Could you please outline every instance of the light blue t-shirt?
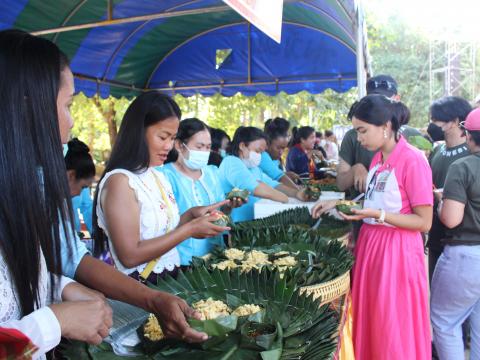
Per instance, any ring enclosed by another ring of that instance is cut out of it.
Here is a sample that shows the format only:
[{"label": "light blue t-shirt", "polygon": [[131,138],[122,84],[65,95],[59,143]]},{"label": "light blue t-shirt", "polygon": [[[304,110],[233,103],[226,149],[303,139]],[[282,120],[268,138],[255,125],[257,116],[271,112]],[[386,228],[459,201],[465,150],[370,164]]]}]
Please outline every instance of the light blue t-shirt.
[{"label": "light blue t-shirt", "polygon": [[77,231],[81,231],[81,226],[79,218],[79,211],[83,215],[83,219],[88,230],[91,235],[92,233],[92,215],[93,203],[92,199],[90,195],[90,188],[84,188],[79,195],[72,198],[72,203],[74,214],[75,228]]},{"label": "light blue t-shirt", "polygon": [[[73,230],[73,233],[69,223],[67,223],[68,235],[71,239],[71,251],[70,251],[64,229],[62,224],[60,224],[59,229],[59,234],[61,242],[60,244],[61,248],[62,272],[63,275],[72,279],[74,278],[77,269],[83,257],[87,254],[90,254],[84,242],[81,241],[77,234]],[[44,180],[42,168],[38,168],[38,174],[42,192],[44,193]]]},{"label": "light blue t-shirt", "polygon": [[68,233],[71,239],[72,239],[71,243],[72,253],[70,254],[67,241],[64,230],[62,224],[60,224],[61,251],[62,265],[62,271],[63,275],[72,279],[74,278],[77,269],[83,257],[89,252],[85,244],[78,236],[74,231],[73,235],[71,228],[67,223],[68,229]]},{"label": "light blue t-shirt", "polygon": [[[181,214],[185,213],[189,209],[196,206],[206,206],[224,200],[225,196],[221,186],[218,174],[218,167],[210,165],[202,169],[202,175],[198,180],[194,180],[179,171],[172,162],[161,167],[157,167],[167,178],[170,183]],[[216,246],[224,246],[223,235],[218,236],[206,239],[202,239],[190,238],[177,245],[177,249],[180,255],[180,259],[181,265],[189,265],[193,256],[202,256],[207,254]]]},{"label": "light blue t-shirt", "polygon": [[248,168],[241,159],[235,156],[227,156],[222,162],[219,168],[219,175],[223,190],[224,193],[228,193],[234,188],[244,189],[249,191],[250,195],[247,203],[239,208],[233,209],[231,217],[234,222],[253,220],[254,216],[254,204],[261,199],[254,196],[253,193],[261,181],[262,182],[274,188],[278,186],[279,182],[272,179],[267,175],[258,167],[252,168]]},{"label": "light blue t-shirt", "polygon": [[280,161],[278,160],[273,160],[270,155],[267,151],[263,151],[261,155],[261,161],[259,167],[264,173],[272,179],[278,181],[284,174],[284,173],[280,168]]}]

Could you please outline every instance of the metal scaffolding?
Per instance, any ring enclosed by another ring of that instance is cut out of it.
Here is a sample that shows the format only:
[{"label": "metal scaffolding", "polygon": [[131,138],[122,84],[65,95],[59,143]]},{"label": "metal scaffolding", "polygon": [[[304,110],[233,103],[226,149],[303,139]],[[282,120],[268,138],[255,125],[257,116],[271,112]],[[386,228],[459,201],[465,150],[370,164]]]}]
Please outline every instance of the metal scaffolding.
[{"label": "metal scaffolding", "polygon": [[471,101],[473,101],[477,95],[477,87],[475,79],[476,71],[475,72],[476,56],[476,44],[473,42],[462,42],[451,40],[431,40],[430,45],[429,65],[430,73],[430,102],[444,96],[461,96]]}]

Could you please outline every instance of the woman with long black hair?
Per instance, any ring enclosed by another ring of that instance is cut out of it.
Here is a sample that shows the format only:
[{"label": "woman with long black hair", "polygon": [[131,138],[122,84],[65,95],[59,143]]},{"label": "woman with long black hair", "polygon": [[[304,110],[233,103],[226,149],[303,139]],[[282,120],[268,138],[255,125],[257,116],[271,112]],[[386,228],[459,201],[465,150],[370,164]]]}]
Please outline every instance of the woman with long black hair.
[{"label": "woman with long black hair", "polygon": [[[167,336],[197,342],[206,340],[208,335],[194,331],[189,327],[185,317],[199,317],[184,301],[170,294],[153,290],[89,255],[85,245],[73,234],[70,195],[66,178],[66,170],[61,148],[68,140],[70,130],[73,124],[69,109],[74,91],[73,76],[66,57],[53,42],[16,30],[0,31],[0,95],[2,100],[0,104],[0,206],[0,283],[2,298],[0,305],[0,326],[20,329],[25,332],[39,349],[35,356],[42,354],[58,344],[61,336],[99,344],[111,325],[111,312],[102,295],[72,282],[64,287],[62,281],[56,281],[56,275],[61,273],[103,293],[110,298],[130,303],[156,314]],[[68,302],[45,306],[56,291],[61,293],[62,299]],[[46,290],[50,279],[50,291]]]},{"label": "woman with long black hair", "polygon": [[107,241],[116,267],[126,274],[142,279],[150,278],[155,284],[158,277],[162,277],[169,273],[174,276],[180,265],[180,257],[176,246],[185,240],[191,238],[208,238],[216,236],[229,229],[212,224],[219,217],[209,212],[230,202],[209,203],[209,206],[193,207],[180,214],[171,184],[162,172],[155,168],[164,164],[177,136],[181,116],[181,112],[175,101],[168,96],[157,92],[148,92],[137,97],[128,108],[123,119],[110,159],[97,189],[94,202],[94,240],[96,253],[100,254],[106,247]]},{"label": "woman with long black hair", "polygon": [[[26,334],[38,348],[35,357],[41,356],[59,343],[61,336],[97,343],[108,334],[108,329],[111,325],[111,311],[101,297],[59,275],[62,273],[62,245],[70,254],[74,251],[68,241],[62,242],[62,237],[67,240],[71,227],[72,211],[64,161],[61,150],[62,142],[67,142],[69,130],[72,124],[69,109],[73,92],[73,80],[66,57],[50,42],[19,31],[0,31],[0,72],[2,76],[0,83],[0,139],[0,194],[0,291],[2,295],[0,306],[0,326],[18,329]],[[52,304],[60,299],[68,302]]]}]

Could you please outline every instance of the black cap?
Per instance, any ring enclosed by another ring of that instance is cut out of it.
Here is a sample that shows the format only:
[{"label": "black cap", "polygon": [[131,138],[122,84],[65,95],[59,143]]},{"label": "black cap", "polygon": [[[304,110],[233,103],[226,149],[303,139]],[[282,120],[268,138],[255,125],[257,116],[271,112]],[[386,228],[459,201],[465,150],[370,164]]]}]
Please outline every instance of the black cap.
[{"label": "black cap", "polygon": [[391,76],[387,75],[380,75],[372,77],[368,80],[366,86],[366,90],[368,95],[373,94],[378,94],[386,96],[391,97],[398,94],[397,87],[397,83]]}]

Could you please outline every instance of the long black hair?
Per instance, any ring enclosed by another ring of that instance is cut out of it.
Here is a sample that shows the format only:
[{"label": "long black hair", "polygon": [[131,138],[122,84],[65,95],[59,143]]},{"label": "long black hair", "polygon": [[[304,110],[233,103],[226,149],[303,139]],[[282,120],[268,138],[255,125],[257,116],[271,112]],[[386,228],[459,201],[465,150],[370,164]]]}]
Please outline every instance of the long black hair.
[{"label": "long black hair", "polygon": [[55,44],[45,39],[17,30],[0,30],[0,100],[0,247],[14,285],[17,298],[23,315],[31,313],[39,304],[39,277],[41,264],[40,260],[42,252],[53,283],[51,297],[56,286],[54,274],[61,274],[61,243],[60,228],[62,224],[67,240],[73,232],[73,215],[62,149],[57,111],[57,98],[61,85],[61,72],[69,67],[68,60]]},{"label": "long black hair", "polygon": [[243,143],[247,146],[252,142],[261,139],[267,140],[267,136],[265,134],[261,129],[254,127],[246,127],[240,126],[236,131],[233,138],[231,146],[231,154],[235,156],[239,157],[240,151],[240,144]]},{"label": "long black hair", "polygon": [[300,144],[302,139],[306,140],[312,133],[315,133],[315,129],[313,127],[307,126],[303,126],[299,128],[295,127],[292,130],[292,138],[290,142],[289,147],[296,146],[294,145]]},{"label": "long black hair", "polygon": [[88,146],[77,138],[74,138],[68,142],[68,150],[65,157],[66,170],[75,170],[75,178],[78,180],[83,179],[87,179],[91,178],[95,176],[95,165],[91,155],[90,155]]},{"label": "long black hair", "polygon": [[[128,108],[123,118],[116,141],[113,147],[111,155],[101,178],[107,173],[115,169],[125,169],[132,172],[139,172],[144,171],[148,168],[150,161],[148,148],[145,137],[146,129],[150,126],[171,117],[181,118],[181,110],[175,101],[169,96],[156,91],[152,91],[141,94],[133,101]],[[98,220],[96,212],[96,208],[98,200],[98,186],[97,188],[94,199],[93,210],[93,224],[94,254],[98,257],[106,248],[107,242],[107,238],[104,232],[98,225]]]},{"label": "long black hair", "polygon": [[377,126],[381,126],[391,122],[392,131],[394,132],[396,141],[398,138],[398,131],[401,125],[408,123],[409,117],[409,110],[403,103],[390,99],[383,95],[371,94],[373,95],[368,95],[362,98],[355,107],[353,111],[353,117],[370,124]]},{"label": "long black hair", "polygon": [[[210,132],[209,127],[205,123],[200,120],[196,118],[187,118],[180,122],[177,134],[176,139],[185,144],[189,141],[189,139],[199,132],[207,130],[206,131]],[[168,155],[167,159],[165,163],[173,162],[177,161],[178,157],[178,151],[174,148],[172,148]]]}]

